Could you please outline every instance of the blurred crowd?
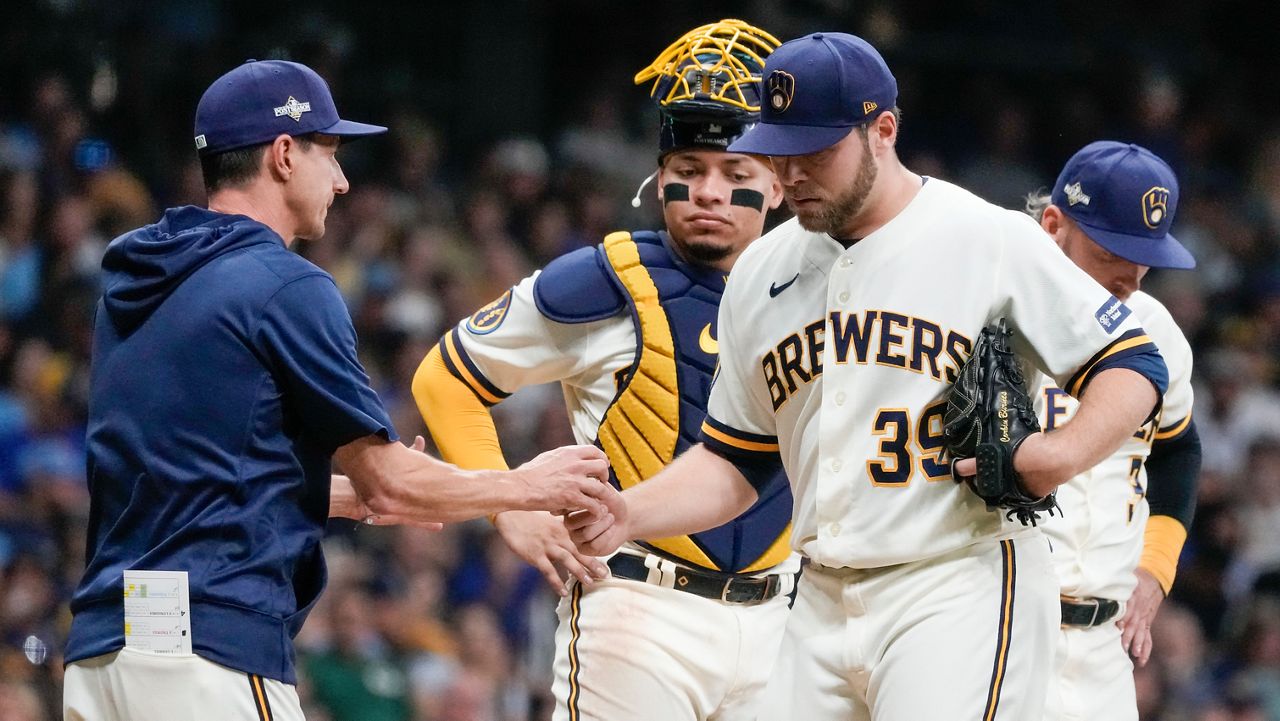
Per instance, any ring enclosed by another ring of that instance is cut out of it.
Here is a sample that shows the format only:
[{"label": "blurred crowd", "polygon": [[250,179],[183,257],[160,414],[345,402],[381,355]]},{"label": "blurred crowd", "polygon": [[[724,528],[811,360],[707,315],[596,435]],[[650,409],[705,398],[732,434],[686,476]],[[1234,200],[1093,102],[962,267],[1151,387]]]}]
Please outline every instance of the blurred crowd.
[{"label": "blurred crowd", "polygon": [[[1105,112],[1107,91],[1067,79],[1056,104],[1046,108],[1008,83],[977,83],[966,88],[976,106],[959,136],[928,101],[913,106],[908,92],[926,58],[908,55],[901,22],[881,6],[850,28],[884,44],[904,88],[901,152],[909,168],[960,183],[1002,205],[1019,208],[1022,195],[1051,185],[1060,163],[1081,144],[1101,136],[1144,143],[1173,163],[1184,186],[1173,232],[1200,260],[1195,272],[1152,272],[1144,286],[1167,305],[1195,348],[1196,415],[1206,454],[1196,518],[1183,554],[1175,589],[1156,622],[1153,661],[1136,672],[1143,721],[1280,721],[1280,175],[1280,116],[1238,100],[1227,120],[1178,74],[1147,65],[1134,69],[1129,107],[1114,115]],[[19,86],[22,97],[0,99],[0,721],[47,721],[58,717],[68,598],[82,569],[88,502],[83,462],[91,335],[103,248],[113,236],[156,219],[163,207],[205,202],[194,151],[142,126],[117,137],[107,125],[111,77],[49,71]],[[382,109],[391,135],[343,148],[353,187],[330,211],[326,238],[296,248],[333,275],[347,300],[359,335],[361,357],[404,439],[425,431],[408,389],[415,368],[443,331],[547,261],[617,229],[658,227],[661,220],[651,186],[639,211],[627,201],[656,164],[655,117],[628,82],[613,88],[587,87],[572,119],[539,132],[502,133],[462,150],[431,113],[409,102]],[[548,718],[555,597],[482,520],[437,532],[332,522],[327,547],[332,583],[298,639],[304,706],[315,720],[522,721]],[[541,386],[520,392],[494,410],[512,464],[571,439],[559,389]],[[137,158],[152,157],[159,143],[170,163],[161,173]],[[635,69],[669,40],[654,36]],[[1066,129],[1044,140],[1047,115]],[[222,69],[190,81],[196,94]],[[174,389],[199,404],[202,388]],[[180,128],[194,108],[174,108]]]}]

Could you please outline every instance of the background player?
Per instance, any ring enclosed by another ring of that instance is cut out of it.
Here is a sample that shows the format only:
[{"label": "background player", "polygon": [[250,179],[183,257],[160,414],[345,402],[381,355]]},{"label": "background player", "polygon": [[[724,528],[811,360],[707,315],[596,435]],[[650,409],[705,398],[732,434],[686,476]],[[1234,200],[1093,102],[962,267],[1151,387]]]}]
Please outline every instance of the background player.
[{"label": "background player", "polygon": [[[897,82],[874,47],[849,34],[818,33],[783,44],[767,61],[761,122],[730,149],[770,155],[795,218],[750,246],[736,266],[719,315],[721,366],[710,397],[703,441],[656,478],[623,494],[628,509],[614,514],[615,523],[567,520],[582,549],[602,554],[629,537],[676,534],[715,524],[756,499],[750,469],[780,454],[795,492],[792,544],[809,559],[761,719],[1027,719],[1041,716],[1059,610],[1048,546],[1040,532],[993,512],[953,476],[941,453],[943,396],[983,326],[1008,317],[1022,354],[1082,399],[1074,422],[1052,434],[1031,434],[1018,449],[1015,462],[1029,493],[1042,495],[1110,454],[1157,409],[1167,374],[1158,352],[1126,308],[1067,259],[1026,215],[998,208],[945,181],[922,178],[902,166],[897,156]],[[960,473],[973,472],[971,460],[956,463]]]},{"label": "background player", "polygon": [[[443,456],[468,468],[506,467],[487,407],[529,384],[561,381],[577,439],[599,444],[610,456],[614,483],[623,489],[642,483],[696,441],[717,356],[717,309],[727,273],[744,248],[761,234],[767,211],[781,204],[781,188],[766,161],[724,149],[758,118],[762,60],[778,43],[767,33],[739,21],[727,20],[695,29],[668,47],[635,81],[653,81],[651,93],[661,108],[658,180],[667,232],[613,233],[601,245],[564,255],[459,325],[426,357],[414,381],[414,393]],[[592,574],[607,575],[602,563],[575,550],[561,521],[547,513],[500,513],[493,521],[508,544],[565,594],[558,569],[577,577],[560,606],[555,673],[556,719],[752,719],[784,627],[796,561],[786,542],[791,503],[790,490],[775,461],[758,468],[759,497],[734,520],[701,533],[644,536],[607,561],[614,578],[592,584]]]},{"label": "background player", "polygon": [[[1169,233],[1178,204],[1178,181],[1167,163],[1143,147],[1102,140],[1084,147],[1067,162],[1049,195],[1031,196],[1027,208],[1072,261],[1129,307],[1161,351],[1170,373],[1161,411],[1104,461],[1060,487],[1057,497],[1063,513],[1043,525],[1053,547],[1053,560],[1061,583],[1062,629],[1047,705],[1047,719],[1138,719],[1132,668],[1127,652],[1144,665],[1151,651],[1150,623],[1173,582],[1178,557],[1192,518],[1201,447],[1192,416],[1192,357],[1189,343],[1160,301],[1138,290],[1148,268],[1193,269],[1196,261]],[[1078,402],[1050,380],[1042,377],[1037,401],[1043,429],[1053,431],[1071,419]]]},{"label": "background player", "polygon": [[[158,221],[113,240],[103,259],[106,290],[96,308],[87,439],[90,504],[85,571],[72,600],[63,715],[73,721],[131,719],[301,719],[292,641],[327,582],[321,541],[329,513],[374,513],[387,520],[432,521],[465,520],[508,508],[562,509],[599,508],[618,494],[602,483],[607,463],[596,448],[581,447],[556,450],[507,475],[466,472],[395,443],[395,432],[356,355],[356,336],[346,307],[330,275],[286,248],[296,238],[321,239],[331,202],[350,188],[336,156],[341,138],[384,133],[386,128],[341,120],[325,81],[307,66],[283,61],[247,62],[220,77],[205,91],[196,111],[195,138],[209,195],[209,208],[173,207]],[[173,605],[154,617],[136,609],[143,597],[169,599]],[[167,572],[165,583],[131,583],[131,572]],[[330,476],[330,456],[337,458],[350,478]]]}]

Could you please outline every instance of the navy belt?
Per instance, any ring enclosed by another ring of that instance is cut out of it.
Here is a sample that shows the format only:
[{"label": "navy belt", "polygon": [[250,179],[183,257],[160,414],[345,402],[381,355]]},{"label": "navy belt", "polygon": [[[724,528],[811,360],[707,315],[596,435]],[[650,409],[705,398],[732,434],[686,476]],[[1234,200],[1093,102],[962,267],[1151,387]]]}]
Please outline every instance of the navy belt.
[{"label": "navy belt", "polygon": [[1120,603],[1114,600],[1097,598],[1077,598],[1063,596],[1061,600],[1061,622],[1062,626],[1087,627],[1096,627],[1112,619],[1119,613]]},{"label": "navy belt", "polygon": [[[672,572],[674,576],[673,588],[707,598],[738,604],[756,603],[768,600],[778,595],[783,585],[778,574],[761,577],[747,577],[698,571],[678,566]],[[649,579],[650,570],[642,558],[621,553],[613,556],[607,563],[614,576],[645,582]]]}]

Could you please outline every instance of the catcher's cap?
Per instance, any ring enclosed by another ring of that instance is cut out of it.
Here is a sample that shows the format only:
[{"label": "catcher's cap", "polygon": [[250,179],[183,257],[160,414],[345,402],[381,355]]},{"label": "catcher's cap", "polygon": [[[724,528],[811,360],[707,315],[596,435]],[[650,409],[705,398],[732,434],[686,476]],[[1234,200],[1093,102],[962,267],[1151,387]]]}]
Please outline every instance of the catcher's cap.
[{"label": "catcher's cap", "polygon": [[674,42],[634,77],[636,85],[651,81],[650,94],[660,109],[659,157],[679,149],[701,149],[724,150],[759,118],[761,99],[761,78],[766,58],[780,42],[768,33],[740,20],[727,19],[695,28]]},{"label": "catcher's cap", "polygon": [[764,100],[759,124],[730,146],[730,151],[777,156],[806,155],[827,148],[844,138],[851,130],[872,120],[896,105],[897,82],[881,55],[869,43],[855,36],[842,33],[815,33],[782,44],[767,60],[764,81]]},{"label": "catcher's cap", "polygon": [[206,90],[197,107],[195,121],[195,146],[201,155],[209,155],[267,142],[282,134],[294,136],[319,133],[347,138],[385,133],[386,127],[343,120],[339,116],[327,83],[313,70],[302,64],[279,60],[259,61],[249,60],[219,78]]},{"label": "catcher's cap", "polygon": [[1179,189],[1177,179],[1171,167],[1152,152],[1140,146],[1112,141],[1097,141],[1086,146],[1069,159],[1053,187],[1050,201],[1078,224],[1088,237],[1110,252],[1133,263],[1155,268],[1191,269],[1196,266],[1195,258],[1169,232],[1177,207]]}]

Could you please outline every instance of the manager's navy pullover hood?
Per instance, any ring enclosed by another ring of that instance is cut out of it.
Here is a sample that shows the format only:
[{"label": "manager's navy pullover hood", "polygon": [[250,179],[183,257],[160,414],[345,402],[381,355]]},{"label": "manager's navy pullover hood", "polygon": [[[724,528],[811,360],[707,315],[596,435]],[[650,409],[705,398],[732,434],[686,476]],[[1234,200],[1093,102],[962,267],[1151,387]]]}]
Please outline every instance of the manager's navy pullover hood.
[{"label": "manager's navy pullover hood", "polygon": [[122,580],[125,569],[185,571],[189,575],[192,650],[199,656],[231,668],[295,684],[293,639],[327,578],[320,546],[329,509],[330,459],[335,449],[364,436],[396,438],[390,421],[356,355],[356,334],[342,296],[328,273],[287,248],[279,234],[253,218],[185,207],[168,210],[159,222],[115,239],[104,256],[106,287],[95,319],[87,433],[87,473],[91,495],[85,574],[71,601],[73,620],[65,659],[75,661],[114,652],[126,643]]},{"label": "manager's navy pullover hood", "polygon": [[237,249],[264,243],[281,243],[279,238],[260,232],[262,227],[243,215],[222,214],[192,205],[168,210],[158,222],[120,236],[108,246],[103,261],[105,280],[104,306],[116,330],[126,336],[148,318],[185,278],[214,258]]}]

